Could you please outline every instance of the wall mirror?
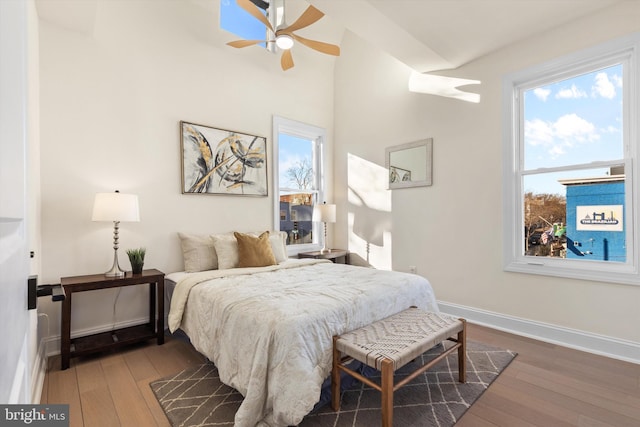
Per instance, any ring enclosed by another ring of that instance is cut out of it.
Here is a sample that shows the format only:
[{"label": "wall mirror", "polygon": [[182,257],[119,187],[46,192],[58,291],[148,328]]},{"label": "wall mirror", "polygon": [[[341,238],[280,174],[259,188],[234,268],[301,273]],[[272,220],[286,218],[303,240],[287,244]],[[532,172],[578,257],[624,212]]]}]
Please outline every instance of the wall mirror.
[{"label": "wall mirror", "polygon": [[389,189],[406,188],[432,185],[432,156],[433,138],[423,140],[390,147],[386,148],[386,159],[385,163],[389,176]]}]

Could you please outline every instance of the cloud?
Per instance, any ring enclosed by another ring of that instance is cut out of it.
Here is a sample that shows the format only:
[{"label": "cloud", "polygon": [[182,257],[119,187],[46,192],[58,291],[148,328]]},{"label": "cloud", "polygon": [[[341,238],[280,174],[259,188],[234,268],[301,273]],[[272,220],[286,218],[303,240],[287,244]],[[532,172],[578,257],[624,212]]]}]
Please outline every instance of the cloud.
[{"label": "cloud", "polygon": [[587,93],[581,89],[577,88],[575,84],[572,84],[571,88],[566,88],[559,91],[555,96],[555,98],[560,99],[572,99],[585,98],[587,97]]},{"label": "cloud", "polygon": [[601,129],[602,133],[620,133],[621,131],[621,129],[612,125],[610,125],[605,128]]},{"label": "cloud", "polygon": [[576,142],[580,143],[587,142],[591,142],[599,139],[600,137],[596,131],[593,124],[573,113],[571,113],[560,117],[553,125],[555,135],[567,144],[572,145]]},{"label": "cloud", "polygon": [[554,139],[554,132],[551,124],[539,119],[535,119],[530,121],[525,121],[525,140],[527,144],[535,146],[540,145],[548,145],[553,143]]},{"label": "cloud", "polygon": [[551,147],[548,152],[553,159],[557,158],[567,153],[564,147],[559,145],[555,146]]},{"label": "cloud", "polygon": [[[616,91],[614,83],[612,83],[608,76],[605,72],[601,72],[596,75],[594,84],[592,87],[592,96],[600,96],[609,99],[613,99],[616,95]],[[620,87],[622,82],[620,78],[616,76],[613,76],[614,81],[619,81]]]},{"label": "cloud", "polygon": [[555,159],[562,155],[567,153],[567,149],[577,145],[597,141],[601,138],[595,126],[590,122],[573,113],[564,115],[554,122],[550,122],[539,119],[529,120],[525,121],[525,141],[528,146],[541,146],[545,148],[550,158]]},{"label": "cloud", "polygon": [[546,102],[547,99],[551,91],[550,89],[540,88],[536,88],[533,92],[535,96],[544,102]]},{"label": "cloud", "polygon": [[621,77],[617,75],[613,75],[612,77],[613,83],[616,87],[622,88],[623,81]]}]

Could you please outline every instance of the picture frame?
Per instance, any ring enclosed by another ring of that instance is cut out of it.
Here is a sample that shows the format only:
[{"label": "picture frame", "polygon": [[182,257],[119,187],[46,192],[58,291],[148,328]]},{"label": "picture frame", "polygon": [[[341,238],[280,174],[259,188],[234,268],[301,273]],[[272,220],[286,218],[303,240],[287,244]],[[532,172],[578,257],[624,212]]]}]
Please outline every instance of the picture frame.
[{"label": "picture frame", "polygon": [[389,174],[389,189],[396,189],[428,186],[432,186],[433,137],[422,140],[385,148],[385,165]]},{"label": "picture frame", "polygon": [[268,196],[268,184],[266,138],[260,136],[193,123],[181,120],[180,125],[181,157],[181,182],[182,194],[238,195],[249,196]]}]

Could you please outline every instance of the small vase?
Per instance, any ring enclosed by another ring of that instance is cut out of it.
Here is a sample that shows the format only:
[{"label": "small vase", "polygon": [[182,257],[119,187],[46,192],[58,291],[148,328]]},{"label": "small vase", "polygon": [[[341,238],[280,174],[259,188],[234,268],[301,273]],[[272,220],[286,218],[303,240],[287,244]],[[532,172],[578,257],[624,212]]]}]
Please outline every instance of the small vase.
[{"label": "small vase", "polygon": [[141,274],[143,270],[144,260],[146,252],[146,248],[140,248],[136,249],[131,249],[127,250],[127,254],[129,258],[131,265],[133,274]]},{"label": "small vase", "polygon": [[143,270],[143,264],[132,264],[132,273],[135,274],[141,274]]}]

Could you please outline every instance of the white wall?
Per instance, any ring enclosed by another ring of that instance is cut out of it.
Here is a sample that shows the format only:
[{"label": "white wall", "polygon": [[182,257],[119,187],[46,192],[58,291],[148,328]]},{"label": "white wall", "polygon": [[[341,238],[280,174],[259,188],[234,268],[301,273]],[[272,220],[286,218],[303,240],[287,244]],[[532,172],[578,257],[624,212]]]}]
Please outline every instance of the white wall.
[{"label": "white wall", "polygon": [[[90,222],[94,193],[115,190],[139,195],[141,222],[120,224],[120,265],[130,268],[124,249],[142,246],[147,248],[145,267],[159,269],[167,273],[183,269],[177,231],[204,233],[272,229],[273,219],[271,129],[273,114],[327,128],[330,143],[333,130],[333,59],[324,55],[294,52],[296,67],[286,72],[280,71],[279,58],[257,47],[237,50],[224,46],[225,36],[217,27],[217,2],[184,2],[166,1],[96,2],[94,27],[71,29],[41,19],[40,36],[42,191],[42,281],[56,284],[65,276],[106,272],[112,262],[112,224]],[[187,121],[268,137],[269,197],[181,195],[179,120]],[[98,291],[74,296],[72,334],[111,326],[115,291]],[[145,318],[146,289],[125,288],[118,299],[116,323]],[[59,305],[44,301],[42,310],[49,315],[52,336],[59,335]]]},{"label": "white wall", "polygon": [[[340,209],[336,226],[337,245],[347,245],[365,260],[363,231],[354,229],[354,223],[384,224],[381,240],[371,248],[370,263],[382,268],[390,263],[393,269],[408,271],[410,265],[417,266],[417,272],[430,280],[440,301],[536,323],[632,343],[640,350],[640,312],[637,308],[640,300],[640,287],[507,273],[502,270],[502,170],[501,85],[503,75],[640,29],[640,2],[624,2],[615,7],[499,51],[449,73],[456,77],[482,80],[482,86],[469,86],[468,91],[480,91],[481,103],[475,104],[427,95],[408,93],[407,86],[410,69],[349,33],[342,41],[342,54],[336,66],[335,153],[335,181],[348,186],[336,186],[336,201]],[[385,191],[383,180],[365,190],[353,187],[353,165],[369,163],[368,172],[378,177],[384,164],[385,147],[434,137],[433,187]]]}]

